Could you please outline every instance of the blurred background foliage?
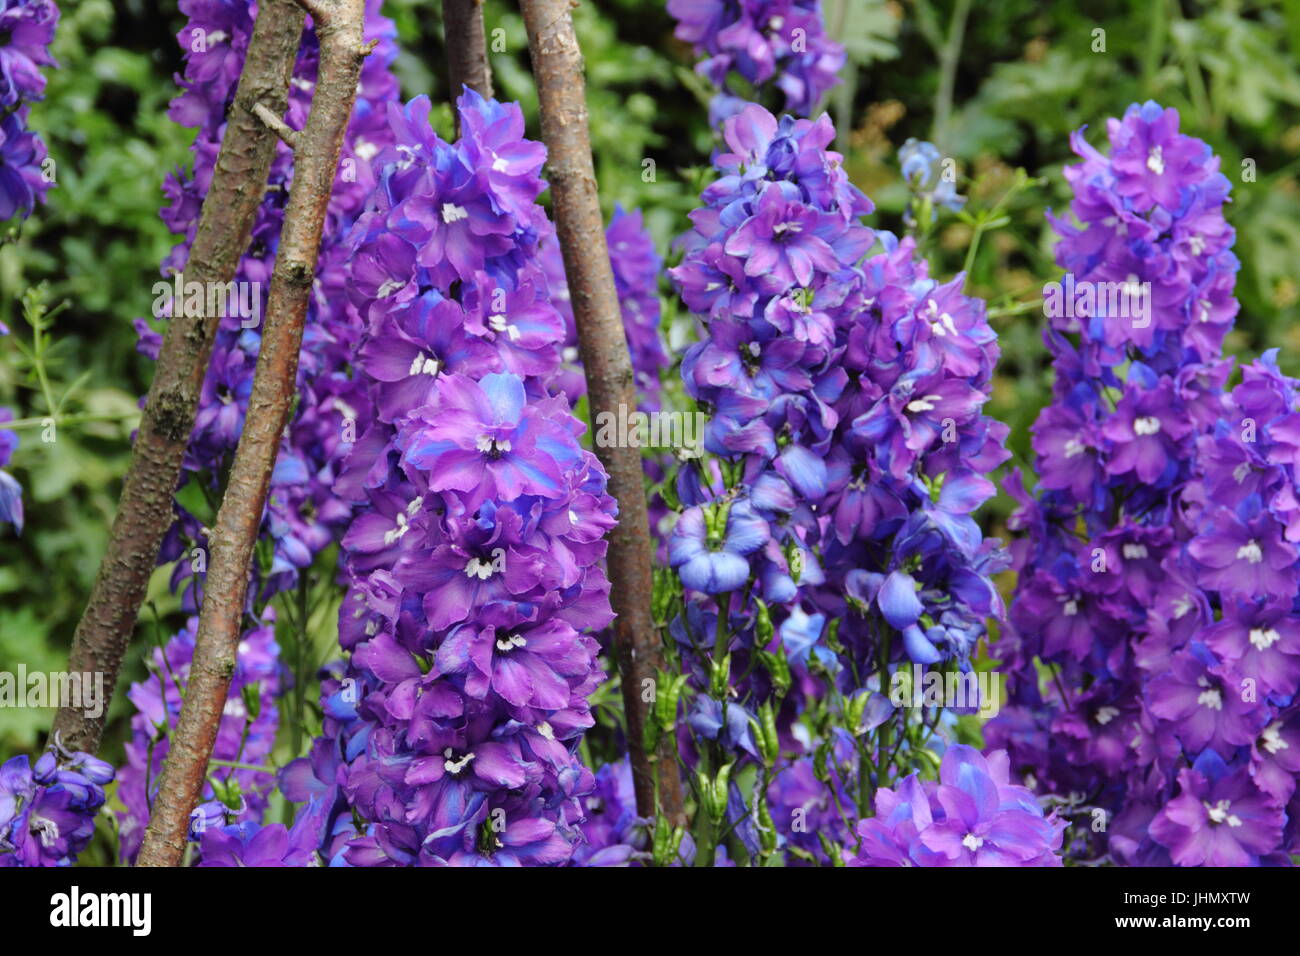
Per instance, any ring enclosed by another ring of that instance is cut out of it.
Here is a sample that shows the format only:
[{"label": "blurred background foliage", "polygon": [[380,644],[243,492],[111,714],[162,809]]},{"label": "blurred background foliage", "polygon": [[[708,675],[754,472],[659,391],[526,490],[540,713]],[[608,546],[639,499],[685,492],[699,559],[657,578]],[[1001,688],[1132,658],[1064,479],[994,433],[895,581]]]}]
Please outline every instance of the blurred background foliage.
[{"label": "blurred background foliage", "polygon": [[[931,140],[958,163],[958,191],[970,197],[963,216],[943,211],[922,245],[937,277],[949,278],[970,262],[968,290],[989,299],[1003,354],[990,413],[1010,424],[1014,464],[1029,460],[1029,426],[1046,400],[1051,380],[1040,338],[1040,286],[1058,275],[1043,211],[1068,205],[1061,166],[1071,160],[1068,133],[1086,124],[1095,144],[1107,118],[1148,97],[1181,110],[1184,130],[1210,142],[1235,188],[1229,218],[1237,230],[1242,311],[1228,348],[1245,356],[1280,346],[1283,369],[1300,375],[1300,294],[1294,265],[1300,261],[1300,0],[1198,2],[1194,0],[1118,0],[1047,5],[1035,0],[822,0],[829,28],[850,51],[844,83],[827,101],[851,176],[878,204],[871,224],[901,233],[908,194],[900,181],[896,151],[910,137]],[[27,428],[11,469],[26,489],[27,529],[0,531],[0,668],[60,669],[104,547],[127,457],[136,399],[147,390],[151,365],[136,354],[132,319],[147,314],[159,263],[172,241],[158,217],[164,172],[187,161],[190,133],[166,119],[181,55],[173,37],[185,19],[167,0],[81,0],[64,4],[46,100],[31,112],[58,166],[50,202],[0,245],[0,318],[15,334],[0,340],[0,403],[24,418],[48,416],[46,397],[13,338],[31,342],[22,307],[25,290],[42,288],[31,302],[56,314],[47,362],[61,422],[54,442]],[[706,121],[709,91],[659,0],[585,0],[574,13],[586,57],[594,149],[604,205],[641,208],[666,258],[704,180],[713,138]],[[437,0],[388,0],[384,9],[398,23],[403,49],[397,67],[405,95],[431,94],[444,136],[451,128]],[[504,47],[491,55],[498,98],[521,100],[533,135],[538,135],[524,28],[515,3],[487,0],[485,21]],[[140,679],[144,650],[184,623],[159,572],[123,680]],[[50,712],[4,708],[0,713],[0,755],[32,749],[42,740]],[[679,345],[688,326],[665,288],[665,315]],[[129,711],[119,693],[106,749],[113,753]],[[1007,501],[998,498],[985,515],[995,531],[1007,515]]]}]

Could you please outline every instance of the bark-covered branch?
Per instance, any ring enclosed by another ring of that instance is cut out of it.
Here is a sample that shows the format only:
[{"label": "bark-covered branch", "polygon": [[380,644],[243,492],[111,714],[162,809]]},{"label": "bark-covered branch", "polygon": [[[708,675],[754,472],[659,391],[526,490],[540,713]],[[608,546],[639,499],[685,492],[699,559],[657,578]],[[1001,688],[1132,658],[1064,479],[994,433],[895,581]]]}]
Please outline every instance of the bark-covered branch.
[{"label": "bark-covered branch", "polygon": [[[555,222],[578,332],[592,415],[636,409],[635,383],[600,210],[589,135],[582,57],[570,16],[570,0],[521,0],[539,99],[542,134],[547,150]],[[650,706],[641,698],[645,680],[657,681],[663,658],[651,611],[652,550],[640,452],[634,447],[597,447],[597,452],[610,475],[610,490],[619,503],[619,521],[610,536],[607,560],[615,619],[614,642],[618,654],[638,812],[645,817],[656,814],[656,779],[660,812],[673,824],[685,824],[673,734],[663,735],[657,760],[643,751],[643,729]]]},{"label": "bark-covered branch", "polygon": [[490,65],[488,59],[482,0],[443,0],[443,15],[445,46],[451,99],[455,100],[461,93],[463,86],[468,86],[487,99],[493,96]]},{"label": "bark-covered branch", "polygon": [[[69,671],[102,673],[109,701],[165,534],[173,521],[172,502],[186,448],[193,429],[199,396],[214,343],[219,317],[182,315],[168,321],[107,547],[85,611],[74,634]],[[283,114],[305,16],[292,0],[267,0],[260,7],[236,95],[184,273],[186,281],[229,283],[248,243],[276,149],[276,135],[251,112],[257,102]],[[81,708],[62,707],[52,728],[66,748],[96,752],[106,717],[87,717]]]},{"label": "bark-covered branch", "polygon": [[186,696],[159,783],[159,790],[138,861],[140,866],[176,866],[182,863],[190,814],[199,801],[235,665],[249,583],[249,569],[268,494],[272,472],[296,388],[298,358],[324,223],[363,62],[371,47],[363,41],[365,0],[336,0],[314,20],[320,47],[319,77],[307,122],[297,136],[294,173],[269,294],[266,317],[247,414],[225,493],[210,537],[211,553]]},{"label": "bark-covered branch", "polygon": [[279,114],[261,102],[254,104],[253,110],[256,116],[270,129],[291,149],[296,147],[298,132],[290,127]]}]

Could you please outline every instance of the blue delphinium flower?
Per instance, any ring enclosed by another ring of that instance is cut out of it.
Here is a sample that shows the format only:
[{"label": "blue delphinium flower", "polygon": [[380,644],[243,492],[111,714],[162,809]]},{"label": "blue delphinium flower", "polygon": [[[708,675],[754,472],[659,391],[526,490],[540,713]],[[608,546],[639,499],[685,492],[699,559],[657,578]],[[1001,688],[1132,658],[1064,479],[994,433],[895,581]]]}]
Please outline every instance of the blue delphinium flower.
[{"label": "blue delphinium flower", "polygon": [[[938,284],[915,255],[914,245],[861,224],[871,202],[847,180],[839,155],[827,149],[835,132],[826,116],[814,121],[775,117],[751,104],[726,120],[717,180],[705,189],[674,278],[683,299],[701,320],[702,339],[687,350],[680,365],[687,392],[710,416],[704,443],[716,460],[683,464],[676,478],[677,496],[685,506],[668,537],[669,559],[686,591],[687,610],[673,629],[696,695],[691,726],[721,751],[697,754],[703,767],[731,758],[759,763],[777,775],[812,760],[828,803],[840,787],[851,793],[859,766],[879,758],[828,734],[814,741],[800,724],[800,712],[831,697],[859,723],[899,665],[926,664],[968,670],[986,620],[1003,612],[989,577],[1006,565],[997,543],[985,539],[970,514],[996,491],[986,475],[1006,459],[1004,426],[983,415],[998,349],[981,302],[961,294],[962,277]],[[825,859],[826,847],[855,842],[857,835],[834,818],[814,846],[799,838],[789,814],[768,828],[801,852]],[[763,723],[774,707],[781,711],[762,743],[739,735],[703,731],[741,720]],[[728,802],[759,816],[756,840],[764,841],[763,803],[733,792]],[[874,713],[868,732],[900,718]],[[790,795],[774,782],[765,789],[783,801]],[[871,810],[852,796],[858,815]]]},{"label": "blue delphinium flower", "polygon": [[33,766],[26,755],[15,756],[0,766],[0,867],[70,866],[87,846],[94,834],[96,815],[105,802],[104,786],[113,780],[114,772],[110,765],[89,754],[64,752],[57,746],[43,754]]}]

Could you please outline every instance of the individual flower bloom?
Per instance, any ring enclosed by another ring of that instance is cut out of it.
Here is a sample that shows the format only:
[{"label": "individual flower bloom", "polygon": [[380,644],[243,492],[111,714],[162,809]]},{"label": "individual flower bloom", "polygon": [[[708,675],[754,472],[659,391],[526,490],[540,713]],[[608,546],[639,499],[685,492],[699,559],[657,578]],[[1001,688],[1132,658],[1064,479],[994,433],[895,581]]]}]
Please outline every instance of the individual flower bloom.
[{"label": "individual flower bloom", "polygon": [[1262,692],[1289,698],[1300,686],[1300,620],[1296,619],[1289,605],[1262,605],[1238,601],[1224,608],[1223,618],[1200,633],[1199,638],[1222,659],[1232,662],[1245,678],[1252,678],[1258,681]]},{"label": "individual flower bloom", "polygon": [[1267,716],[1266,710],[1259,706],[1235,669],[1225,665],[1207,664],[1203,657],[1190,650],[1183,650],[1171,656],[1169,672],[1150,680],[1147,692],[1148,707],[1156,717],[1174,724],[1174,731],[1189,753],[1198,753],[1208,746],[1214,747],[1222,754],[1230,754],[1235,748],[1252,742]]},{"label": "individual flower bloom", "polygon": [[1116,179],[1116,191],[1131,201],[1136,209],[1144,211],[1157,204],[1172,213],[1180,208],[1182,188],[1204,178],[1217,169],[1217,159],[1212,158],[1209,147],[1204,142],[1178,133],[1179,117],[1177,110],[1148,101],[1143,104],[1130,106],[1123,119],[1109,121],[1108,128],[1113,146],[1110,163]]},{"label": "individual flower bloom", "polygon": [[788,659],[794,665],[807,668],[814,659],[829,672],[834,673],[841,667],[838,658],[830,649],[820,643],[826,618],[823,614],[809,614],[797,603],[791,610],[789,615],[781,624],[779,630],[780,638]]},{"label": "individual flower bloom", "polygon": [[1180,866],[1241,866],[1256,865],[1279,845],[1285,816],[1282,809],[1274,805],[1254,786],[1246,768],[1230,770],[1217,758],[1197,761],[1197,767],[1181,769],[1178,776],[1179,793],[1163,807],[1150,824],[1150,833],[1155,840],[1169,849],[1173,862]]},{"label": "individual flower bloom", "polygon": [[547,152],[543,144],[526,139],[523,114],[518,104],[488,100],[467,87],[456,101],[463,134],[457,145],[466,167],[474,171],[487,186],[496,206],[503,212],[523,222],[531,217],[534,201],[546,186],[539,176]]},{"label": "individual flower bloom", "polygon": [[0,522],[11,524],[18,533],[22,532],[24,521],[24,515],[22,497],[22,486],[7,472],[0,469]]},{"label": "individual flower bloom", "polygon": [[430,293],[415,302],[398,317],[386,316],[379,319],[357,355],[362,370],[377,383],[377,407],[381,420],[394,423],[430,399],[436,378],[444,374],[464,374],[474,379],[493,369],[497,355],[490,344],[466,332],[460,306]]},{"label": "individual flower bloom", "polygon": [[1255,740],[1251,752],[1250,772],[1256,786],[1279,806],[1287,804],[1295,792],[1300,775],[1300,711],[1293,707],[1271,719]]},{"label": "individual flower bloom", "polygon": [[559,361],[559,347],[565,336],[564,321],[548,298],[543,274],[531,271],[519,275],[513,289],[504,288],[486,273],[479,273],[474,284],[468,284],[464,293],[465,308],[464,327],[494,349],[500,367],[494,370],[509,372],[525,379],[530,376],[547,377],[554,371]]},{"label": "individual flower bloom", "polygon": [[1182,442],[1191,433],[1192,425],[1174,397],[1172,382],[1163,378],[1154,388],[1130,386],[1119,402],[1114,414],[1106,419],[1101,432],[1111,444],[1106,463],[1107,473],[1117,476],[1131,473],[1142,484],[1168,484],[1184,456]]},{"label": "individual flower bloom", "polygon": [[1007,778],[1008,762],[1004,751],[986,758],[971,747],[956,744],[946,751],[941,762],[939,784],[921,782],[915,773],[904,780],[897,792],[885,788],[876,795],[877,818],[858,824],[864,845],[855,865],[986,866],[1058,866],[1063,823],[1044,818],[1040,807],[1026,789],[1010,784]]},{"label": "individual flower bloom", "polygon": [[70,866],[93,838],[96,817],[105,800],[104,786],[113,780],[114,772],[111,766],[89,754],[64,751],[56,743],[55,749],[44,753],[33,766],[26,755],[19,755],[0,765],[0,867],[19,866]]},{"label": "individual flower bloom", "polygon": [[710,740],[716,740],[730,751],[741,751],[758,760],[759,755],[753,736],[752,725],[757,719],[748,709],[733,701],[720,702],[705,694],[696,696],[695,707],[688,720],[690,727],[700,736]]},{"label": "individual flower bloom", "polygon": [[1056,713],[1051,722],[1051,730],[1063,737],[1066,743],[1068,759],[1079,764],[1098,767],[1107,775],[1113,777],[1132,767],[1135,755],[1132,744],[1140,709],[1134,686],[1126,681],[1099,682],[1087,691],[1071,697],[1064,708]]},{"label": "individual flower bloom", "polygon": [[482,609],[474,623],[463,623],[451,631],[439,646],[435,658],[435,667],[440,674],[465,674],[465,691],[472,697],[483,698],[490,689],[513,707],[559,710],[569,706],[572,689],[569,681],[584,678],[592,670],[595,644],[561,619],[551,618],[538,622],[525,619],[516,606],[494,604]]},{"label": "individual flower bloom", "polygon": [[[526,806],[519,800],[507,801],[507,805],[493,808],[481,794],[471,799],[470,806],[475,808],[454,827],[443,827],[433,831],[434,840],[427,840],[420,849],[421,862],[428,866],[497,866],[510,867],[556,865],[566,862],[572,854],[572,844],[555,819],[545,815],[542,806]],[[504,826],[498,829],[495,820],[504,820]],[[494,809],[502,811],[499,815],[493,814]]]},{"label": "individual flower bloom", "polygon": [[932,810],[939,809],[931,826],[922,829],[919,839],[925,847],[947,858],[945,865],[1000,866],[1060,866],[1059,851],[1063,824],[1043,817],[1041,808],[1026,789],[1009,784],[1006,753],[995,753],[986,758],[973,748],[956,744],[945,751],[940,768],[940,784],[932,799]]},{"label": "individual flower bloom", "polygon": [[300,823],[289,829],[281,824],[264,825],[249,821],[216,828],[206,828],[200,838],[200,867],[300,867],[317,865],[315,836],[310,828]]},{"label": "individual flower bloom", "polygon": [[954,212],[961,211],[967,199],[956,192],[955,175],[950,175],[937,148],[931,143],[910,137],[900,149],[898,156],[902,174],[915,198],[908,208],[907,215],[909,223],[916,222],[915,199],[927,201],[932,205],[931,220],[937,215],[937,207],[942,207]]},{"label": "individual flower bloom", "polygon": [[738,227],[725,242],[724,249],[729,254],[745,260],[744,273],[778,289],[811,285],[815,270],[833,273],[841,264],[833,245],[844,231],[843,222],[800,201],[787,199],[779,188],[766,188],[755,203],[753,215]]},{"label": "individual flower bloom", "polygon": [[882,462],[893,477],[904,480],[917,458],[945,435],[945,429],[960,428],[970,422],[987,398],[981,390],[962,380],[946,376],[939,369],[919,367],[904,374],[875,405],[852,422],[852,429],[857,437],[876,446]]},{"label": "individual flower bloom", "polygon": [[770,535],[770,528],[747,498],[720,506],[696,506],[686,510],[677,521],[669,540],[669,563],[678,573],[686,587],[709,594],[723,593],[739,589],[750,576],[750,563],[746,558],[765,544]]},{"label": "individual flower bloom", "polygon": [[255,359],[236,343],[219,343],[215,349],[201,390],[194,432],[206,449],[221,451],[235,447],[242,432],[245,412],[252,387]]},{"label": "individual flower bloom", "polygon": [[1220,508],[1213,510],[1197,536],[1188,543],[1188,552],[1199,564],[1197,579],[1202,586],[1224,592],[1227,596],[1250,600],[1261,596],[1277,600],[1288,599],[1295,594],[1297,550],[1295,545],[1284,540],[1277,522],[1265,509],[1245,519],[1238,512]]},{"label": "individual flower bloom", "polygon": [[489,259],[507,253],[513,245],[510,236],[518,225],[514,217],[498,210],[474,173],[458,165],[446,170],[427,169],[419,188],[395,207],[388,219],[389,226],[409,241],[418,240],[417,262],[428,269],[435,280],[444,287],[457,279],[468,281],[487,266]]},{"label": "individual flower bloom", "polygon": [[356,250],[350,259],[348,289],[360,305],[374,302],[367,310],[387,314],[418,296],[419,291],[415,273],[417,249],[409,241],[391,232],[382,232]]},{"label": "individual flower bloom", "polygon": [[1091,654],[1098,637],[1109,640],[1115,627],[1096,596],[1085,588],[1076,562],[1072,557],[1063,555],[1050,570],[1039,570],[1029,575],[1019,590],[1011,609],[1012,622],[1029,634],[1040,635],[1042,653],[1057,659],[1063,654],[1081,662]]},{"label": "individual flower bloom", "polygon": [[1091,506],[1105,479],[1101,458],[1104,440],[1083,399],[1059,404],[1053,403],[1044,408],[1032,428],[1033,435],[1032,446],[1036,454],[1041,485],[1046,489],[1070,492],[1074,500]]},{"label": "individual flower bloom", "polygon": [[563,470],[577,460],[577,444],[527,401],[522,379],[509,373],[492,373],[476,382],[460,374],[439,378],[432,401],[404,426],[398,443],[403,449],[403,461],[428,473],[431,491],[455,490],[464,494],[466,507],[471,509],[488,498],[514,499],[525,494],[555,499],[561,494]]},{"label": "individual flower bloom", "polygon": [[579,827],[585,840],[574,849],[573,865],[591,867],[624,866],[636,863],[645,847],[644,820],[637,815],[631,765],[626,755],[617,762],[603,764],[596,773],[594,790],[583,799],[584,820]]},{"label": "individual flower bloom", "polygon": [[53,0],[4,0],[0,5],[0,106],[10,107],[24,100],[41,99],[46,81],[39,68],[56,64],[48,49],[53,40],[60,13]]},{"label": "individual flower bloom", "polygon": [[[46,155],[45,145],[39,136],[23,127],[27,111],[22,109],[0,118],[0,223],[10,219],[16,215],[25,218],[32,210],[37,200],[45,202],[45,194],[51,184],[44,174],[43,165]],[[5,49],[0,46],[0,57]]]}]

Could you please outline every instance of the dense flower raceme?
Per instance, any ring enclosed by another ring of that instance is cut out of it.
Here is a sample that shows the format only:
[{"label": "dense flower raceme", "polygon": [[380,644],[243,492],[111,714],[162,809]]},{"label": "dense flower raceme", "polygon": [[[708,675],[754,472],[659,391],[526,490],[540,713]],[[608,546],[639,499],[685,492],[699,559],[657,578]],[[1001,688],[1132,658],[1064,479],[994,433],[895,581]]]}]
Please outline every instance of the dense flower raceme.
[{"label": "dense flower raceme", "polygon": [[[678,22],[675,35],[705,57],[696,69],[721,90],[710,110],[715,127],[746,104],[744,97],[767,85],[776,86],[785,96],[785,110],[806,117],[816,106],[824,93],[839,82],[838,73],[846,61],[845,49],[826,34],[819,0],[668,0],[668,11]],[[741,78],[750,89],[733,89],[733,77]]]},{"label": "dense flower raceme", "polygon": [[0,0],[0,222],[29,215],[37,201],[43,202],[52,180],[45,166],[47,150],[41,137],[27,128],[30,103],[43,97],[46,81],[40,67],[56,65],[49,51],[60,14],[54,0]]},{"label": "dense flower raceme", "polygon": [[[894,668],[914,663],[967,671],[986,618],[1002,612],[989,576],[1006,565],[995,542],[985,541],[969,514],[995,490],[985,475],[1006,459],[1004,426],[981,415],[998,350],[981,302],[961,294],[962,276],[944,285],[929,278],[911,243],[878,233],[880,252],[862,262],[874,235],[858,221],[872,206],[847,180],[836,154],[826,149],[834,133],[829,120],[777,119],[753,104],[725,123],[726,150],[715,161],[723,176],[705,191],[683,263],[672,273],[685,302],[703,321],[705,337],[686,352],[681,369],[688,393],[711,414],[705,445],[716,461],[680,470],[675,490],[685,508],[669,539],[670,561],[688,592],[716,596],[727,618],[695,601],[673,626],[697,696],[689,722],[692,733],[733,756],[771,764],[784,753],[768,793],[777,830],[804,851],[825,857],[824,841],[791,824],[843,798],[860,816],[871,812],[856,769],[874,756],[862,742],[868,733],[916,734],[882,694]],[[808,721],[823,727],[830,698],[853,726],[809,737]],[[857,841],[843,821],[828,815],[820,834],[836,844]],[[737,828],[743,839],[762,839],[764,807],[759,807],[759,826]],[[733,783],[732,815],[746,805]]]},{"label": "dense flower raceme", "polygon": [[69,866],[92,839],[96,814],[105,802],[104,786],[113,780],[114,770],[110,765],[88,754],[66,752],[56,745],[32,765],[26,755],[17,756],[0,765],[0,867],[23,866]]},{"label": "dense flower raceme", "polygon": [[340,615],[340,643],[351,654],[347,670],[324,685],[325,732],[311,755],[286,769],[284,787],[291,799],[307,799],[324,859],[350,865],[532,865],[570,862],[594,779],[575,754],[582,732],[593,723],[586,697],[604,679],[590,635],[612,620],[601,562],[615,510],[600,463],[577,442],[583,426],[570,414],[568,396],[550,391],[560,369],[565,326],[551,299],[537,244],[551,229],[539,205],[544,147],[524,139],[521,111],[466,91],[459,102],[461,140],[449,145],[431,131],[425,97],[388,112],[395,143],[376,158],[381,180],[354,232],[348,292],[368,324],[357,361],[370,393],[375,421],[358,441],[335,488],[360,504],[343,542],[349,587]]},{"label": "dense flower raceme", "polygon": [[[1080,283],[1149,284],[1148,309],[1115,309],[1124,299],[1081,295],[1068,316],[1055,309],[1046,337],[1057,370],[1053,404],[1043,410],[1033,432],[1039,492],[1032,498],[1014,481],[1011,489],[1022,502],[1012,524],[1028,534],[1015,547],[1019,579],[1008,630],[995,650],[1013,676],[1012,702],[989,727],[989,743],[1008,748],[1014,767],[1081,817],[1070,853],[1127,864],[1230,865],[1285,862],[1297,849],[1295,796],[1300,724],[1294,702],[1300,676],[1300,564],[1296,450],[1300,443],[1297,383],[1279,374],[1272,352],[1243,370],[1240,384],[1228,389],[1232,370],[1219,348],[1235,314],[1233,232],[1221,213],[1230,188],[1207,144],[1178,132],[1178,113],[1147,102],[1108,124],[1109,156],[1074,138],[1083,162],[1067,169],[1078,226],[1058,219],[1058,262]],[[1099,809],[1109,826],[1091,826]]]},{"label": "dense flower raceme", "polygon": [[[297,586],[311,561],[344,532],[351,508],[332,491],[339,464],[368,420],[365,387],[349,370],[364,324],[342,289],[347,234],[375,183],[372,160],[391,141],[385,104],[397,101],[395,30],[373,0],[367,6],[365,36],[380,41],[364,64],[323,233],[319,265],[299,361],[298,402],[277,458],[262,535],[269,558],[255,563],[249,610],[265,622],[242,636],[240,667],[258,676],[233,682],[217,747],[217,758],[253,764],[270,752],[278,720],[272,697],[286,682],[276,671],[278,648],[273,638],[273,617],[261,613],[274,594]],[[217,477],[233,455],[241,431],[260,343],[260,323],[293,168],[292,152],[280,144],[273,162],[268,188],[255,222],[252,243],[234,276],[241,294],[225,306],[184,466],[181,494],[190,502],[215,490]],[[177,36],[187,55],[181,93],[171,104],[171,119],[196,129],[193,169],[169,175],[163,189],[171,201],[162,218],[182,238],[162,267],[165,278],[184,271],[252,31],[256,7],[246,0],[215,3],[182,2],[190,20]],[[167,745],[161,716],[175,720],[174,675],[186,672],[194,646],[192,624],[170,641],[149,680],[131,692],[138,709],[121,783],[127,809],[122,822],[124,855],[134,854],[148,819],[148,807]],[[161,561],[174,563],[173,586],[185,587],[184,606],[196,612],[206,546],[202,521],[178,501],[177,520],[164,545]],[[233,778],[224,795],[236,824],[250,828],[260,817],[273,779],[267,774],[228,770],[214,774],[220,781]],[[319,47],[309,20],[296,61],[286,121],[296,129],[305,123],[316,78]],[[156,358],[161,336],[140,320],[141,352]],[[259,717],[245,721],[244,683],[258,684]],[[161,310],[173,315],[180,297],[173,297]],[[246,741],[238,737],[246,723],[252,732]],[[167,688],[166,708],[159,687]]]}]

